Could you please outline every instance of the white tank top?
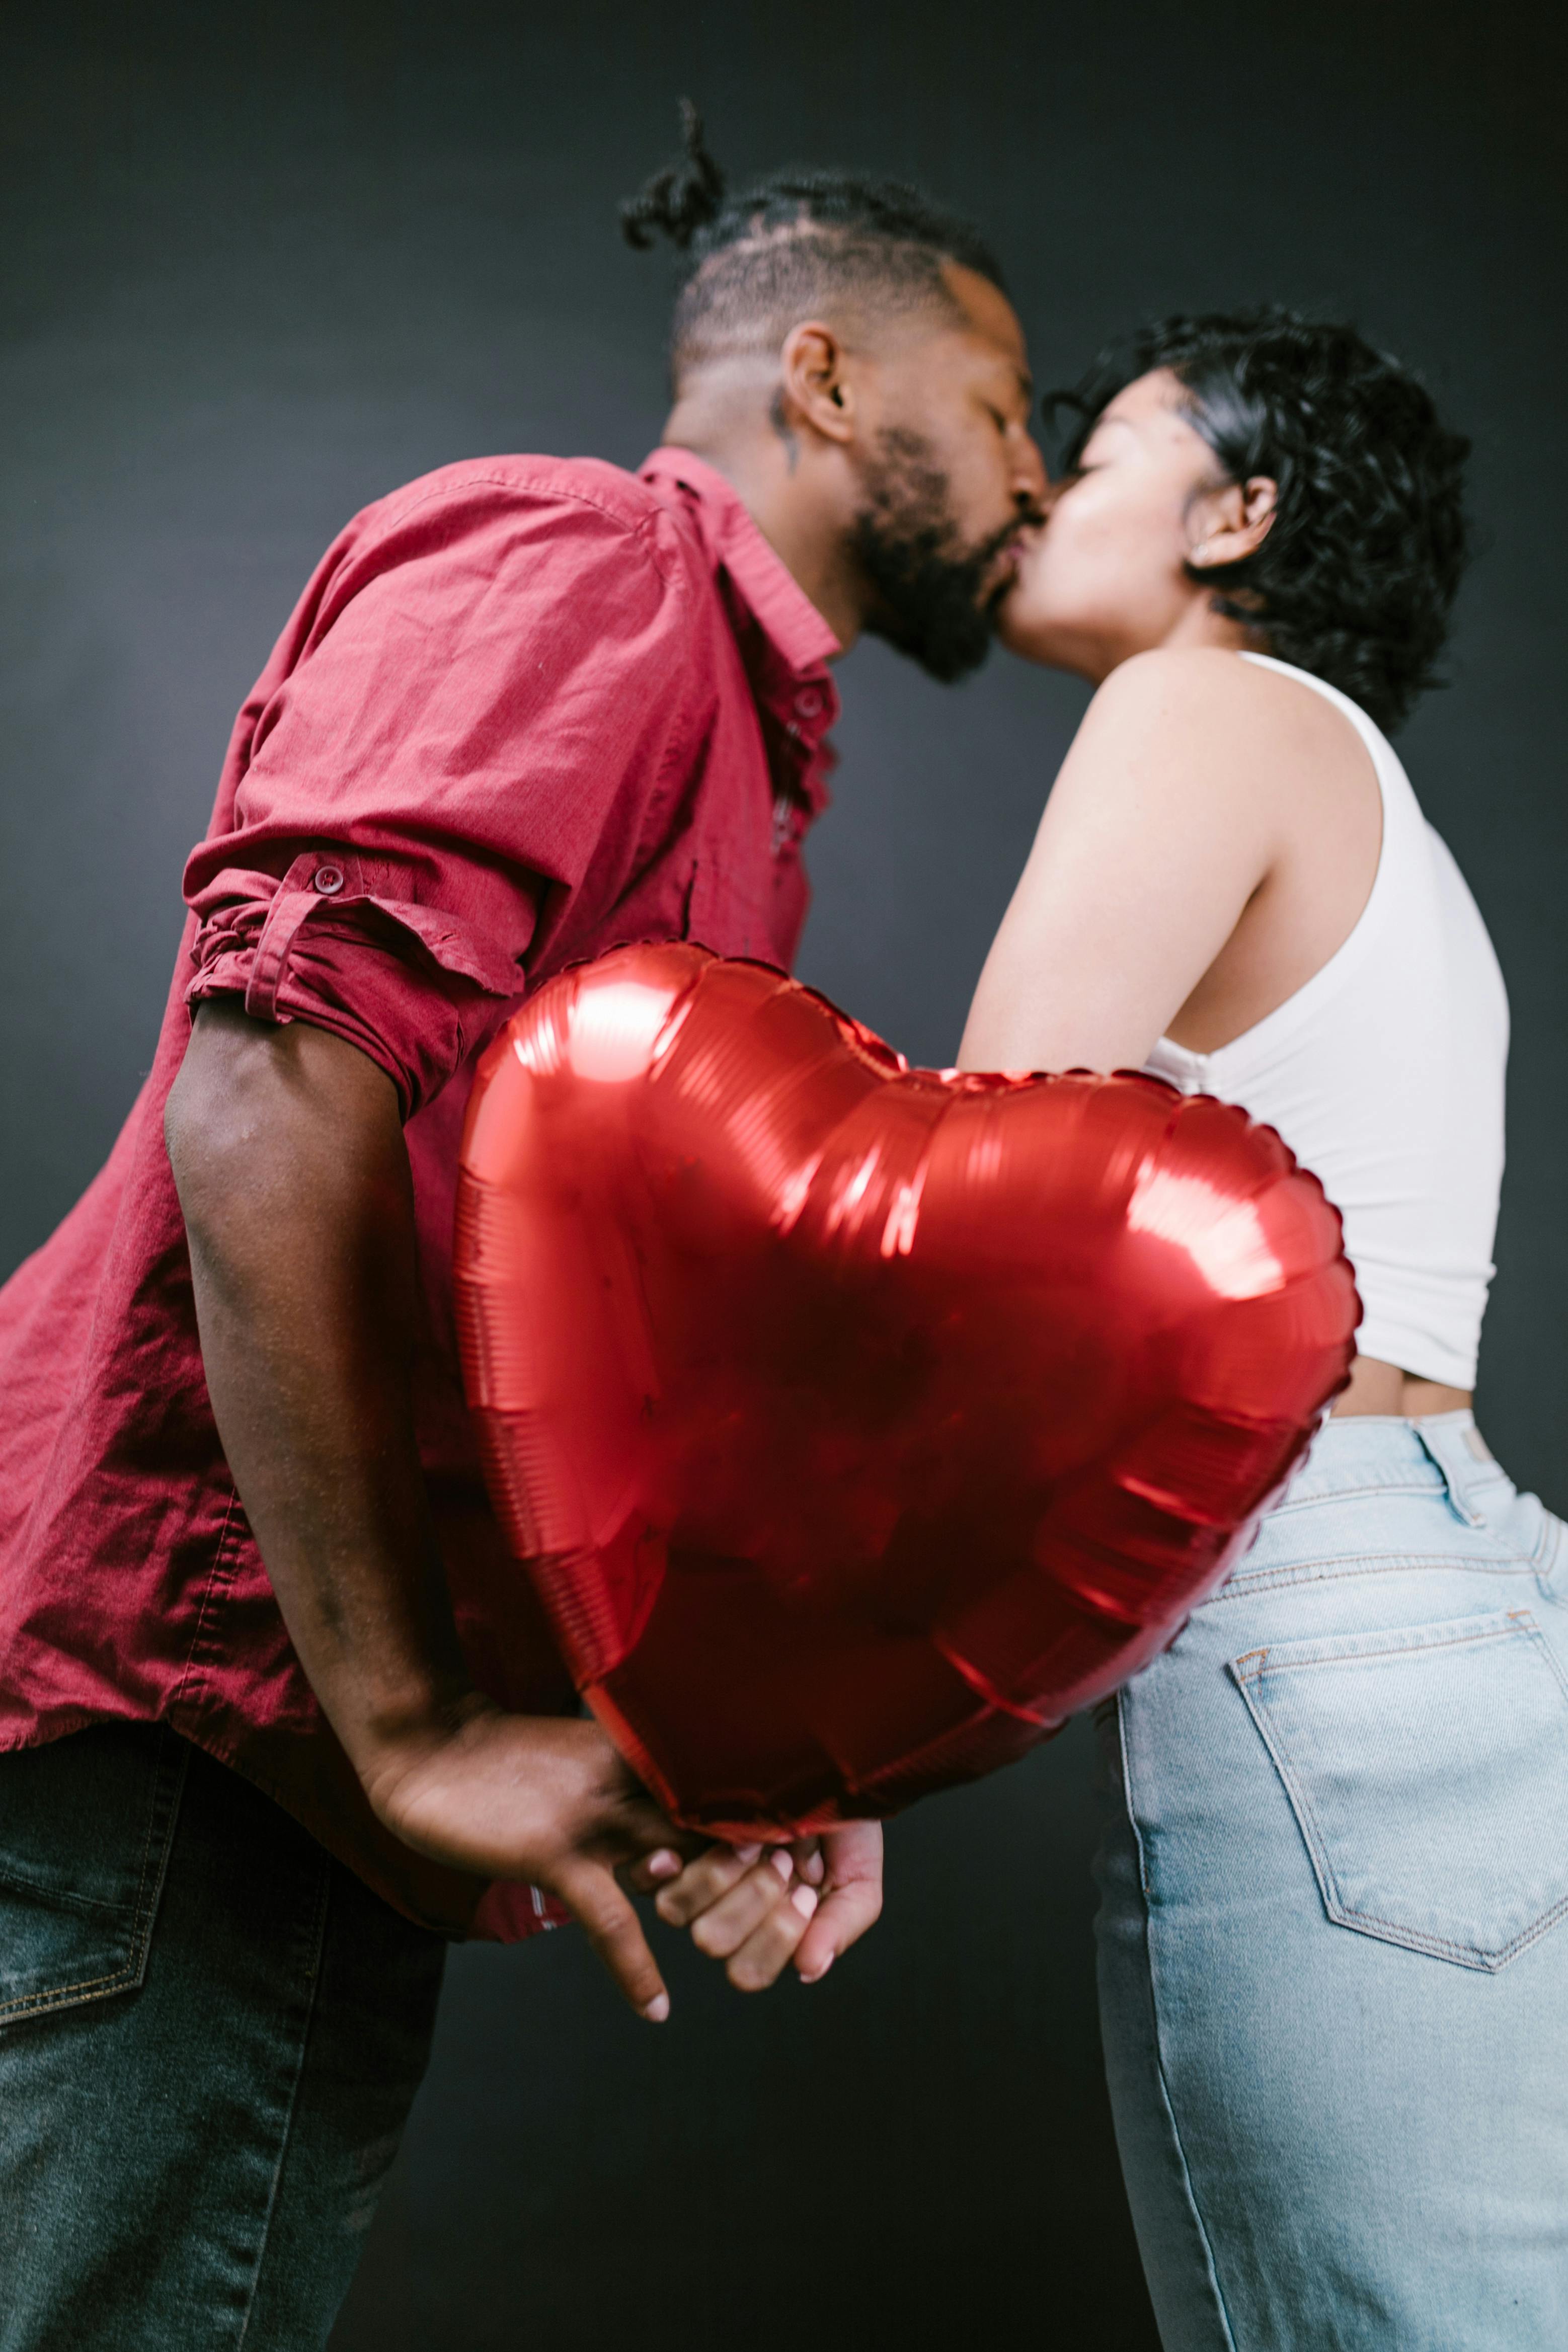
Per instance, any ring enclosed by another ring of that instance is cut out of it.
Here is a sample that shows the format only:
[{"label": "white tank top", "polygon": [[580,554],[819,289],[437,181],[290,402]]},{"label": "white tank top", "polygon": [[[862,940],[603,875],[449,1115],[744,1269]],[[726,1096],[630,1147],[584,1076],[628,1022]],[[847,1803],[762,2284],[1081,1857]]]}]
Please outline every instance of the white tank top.
[{"label": "white tank top", "polygon": [[1267,656],[1245,656],[1324,695],[1355,727],[1372,757],[1383,798],[1382,844],[1373,889],[1353,931],[1303,987],[1239,1038],[1205,1055],[1162,1037],[1144,1067],[1186,1093],[1213,1093],[1275,1128],[1339,1209],[1363,1309],[1358,1350],[1434,1381],[1471,1389],[1489,1285],[1504,1153],[1504,1079],[1510,1020],[1504,983],[1481,916],[1447,845],[1426,823],[1402,765],[1385,738],[1359,707],[1318,677]]}]

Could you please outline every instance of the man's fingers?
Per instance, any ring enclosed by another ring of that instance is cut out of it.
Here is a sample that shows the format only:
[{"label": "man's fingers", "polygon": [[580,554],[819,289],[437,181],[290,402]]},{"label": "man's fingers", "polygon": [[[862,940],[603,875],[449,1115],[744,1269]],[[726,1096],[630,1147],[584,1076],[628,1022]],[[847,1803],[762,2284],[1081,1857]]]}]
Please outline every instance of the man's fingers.
[{"label": "man's fingers", "polygon": [[826,1866],[823,1855],[821,1840],[816,1836],[795,1839],[791,1847],[796,1876],[808,1885],[820,1889],[826,1874]]},{"label": "man's fingers", "polygon": [[633,1906],[608,1868],[584,1862],[561,1874],[555,1889],[584,1928],[595,1951],[630,2004],[644,2017],[659,2023],[669,2014],[668,1995]]},{"label": "man's fingers", "polygon": [[663,1844],[634,1864],[623,1866],[618,1873],[622,1884],[638,1895],[650,1895],[679,1876],[685,1866],[680,1853],[668,1844]]},{"label": "man's fingers", "polygon": [[676,1877],[668,1877],[656,1903],[659,1916],[669,1926],[686,1927],[724,1895],[757,1864],[762,1851],[757,1844],[736,1849],[725,1844],[710,1845]]},{"label": "man's fingers", "polygon": [[801,1943],[819,1900],[814,1888],[797,1882],[793,1891],[774,1906],[762,1922],[730,1957],[725,1972],[734,1988],[745,1992],[760,1990],[773,1983]]},{"label": "man's fingers", "polygon": [[638,1806],[633,1826],[635,1842],[632,1855],[623,1858],[621,1879],[640,1894],[648,1895],[679,1879],[693,1862],[713,1851],[706,1837],[672,1825],[656,1806]]}]

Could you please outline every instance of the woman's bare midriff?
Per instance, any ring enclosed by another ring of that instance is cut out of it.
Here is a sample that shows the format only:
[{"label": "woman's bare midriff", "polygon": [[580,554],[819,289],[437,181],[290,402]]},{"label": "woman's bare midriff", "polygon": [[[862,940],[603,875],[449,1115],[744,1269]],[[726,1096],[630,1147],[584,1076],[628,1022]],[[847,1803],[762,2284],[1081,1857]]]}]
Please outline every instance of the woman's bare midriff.
[{"label": "woman's bare midriff", "polygon": [[1352,1365],[1350,1383],[1331,1407],[1332,1416],[1363,1415],[1415,1418],[1469,1408],[1473,1392],[1409,1374],[1400,1368],[1373,1358],[1358,1356]]}]

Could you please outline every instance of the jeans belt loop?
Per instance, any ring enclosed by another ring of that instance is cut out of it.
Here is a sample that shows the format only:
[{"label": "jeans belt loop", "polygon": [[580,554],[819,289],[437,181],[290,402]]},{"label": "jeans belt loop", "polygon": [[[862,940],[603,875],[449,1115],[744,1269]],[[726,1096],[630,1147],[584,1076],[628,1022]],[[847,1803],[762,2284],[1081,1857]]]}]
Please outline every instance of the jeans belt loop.
[{"label": "jeans belt loop", "polygon": [[1473,1488],[1483,1467],[1471,1454],[1466,1443],[1467,1416],[1465,1420],[1445,1420],[1439,1423],[1418,1422],[1415,1424],[1415,1433],[1422,1447],[1443,1477],[1450,1507],[1462,1523],[1476,1528],[1485,1525],[1485,1516],[1473,1500]]}]

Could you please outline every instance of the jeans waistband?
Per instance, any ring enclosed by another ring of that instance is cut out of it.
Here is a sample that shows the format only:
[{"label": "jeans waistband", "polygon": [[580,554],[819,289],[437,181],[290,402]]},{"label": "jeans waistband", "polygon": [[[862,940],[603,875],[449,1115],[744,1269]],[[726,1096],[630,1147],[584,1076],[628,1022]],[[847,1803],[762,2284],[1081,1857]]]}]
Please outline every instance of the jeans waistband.
[{"label": "jeans waistband", "polygon": [[1468,1408],[1417,1419],[1353,1415],[1326,1420],[1278,1507],[1283,1509],[1331,1496],[1386,1488],[1445,1495],[1458,1517],[1471,1526],[1484,1524],[1484,1499],[1510,1483],[1486,1446]]}]

